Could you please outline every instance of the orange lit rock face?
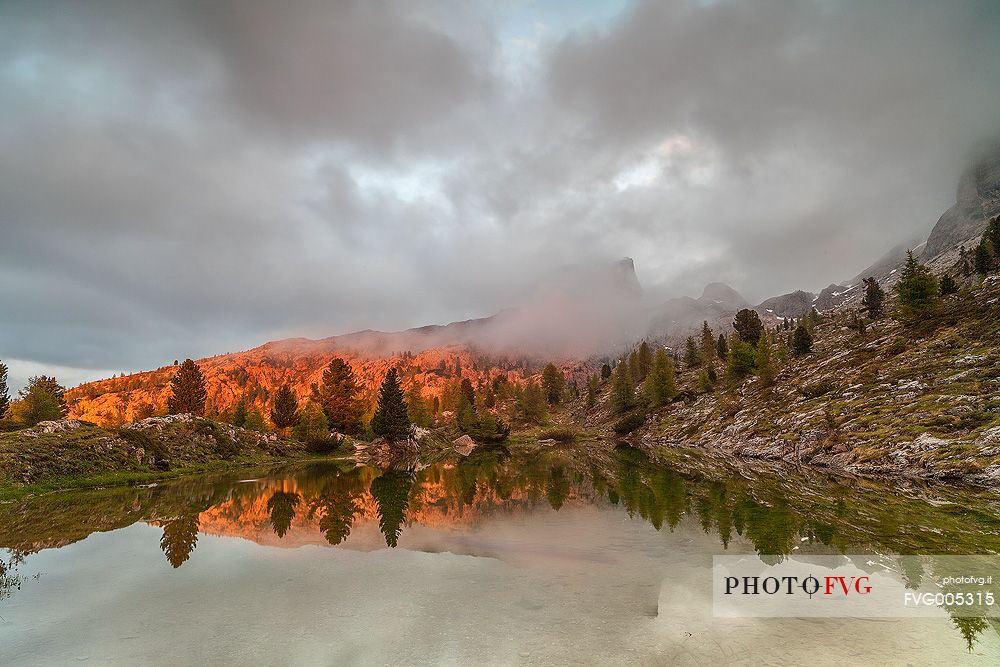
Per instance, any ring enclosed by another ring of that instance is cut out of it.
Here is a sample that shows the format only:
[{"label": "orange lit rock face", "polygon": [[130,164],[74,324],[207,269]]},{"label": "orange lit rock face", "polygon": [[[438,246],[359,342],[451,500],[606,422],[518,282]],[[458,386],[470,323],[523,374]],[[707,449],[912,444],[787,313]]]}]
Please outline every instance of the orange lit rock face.
[{"label": "orange lit rock face", "polygon": [[[469,378],[475,384],[503,375],[513,382],[519,382],[537,370],[534,366],[509,360],[488,359],[461,345],[435,347],[411,354],[405,351],[380,355],[339,346],[331,341],[289,340],[266,344],[248,351],[211,357],[197,362],[205,377],[209,399],[209,408],[223,414],[243,399],[266,414],[270,407],[269,398],[281,385],[288,383],[299,398],[308,397],[311,384],[321,382],[323,368],[335,357],[343,358],[350,363],[359,382],[371,400],[389,367],[395,366],[400,372],[406,387],[415,382],[423,386],[425,396],[440,396],[448,382],[458,378]],[[134,420],[142,409],[162,411],[170,394],[169,382],[177,367],[170,366],[151,371],[89,383],[66,392],[72,417],[100,423]]]}]

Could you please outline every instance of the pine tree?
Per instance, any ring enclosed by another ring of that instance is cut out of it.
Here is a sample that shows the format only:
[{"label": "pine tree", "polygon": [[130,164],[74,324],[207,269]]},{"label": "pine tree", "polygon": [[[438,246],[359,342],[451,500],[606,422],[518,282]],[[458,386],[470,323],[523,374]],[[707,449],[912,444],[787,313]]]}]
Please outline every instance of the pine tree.
[{"label": "pine tree", "polygon": [[717,340],[716,347],[716,352],[719,359],[723,361],[727,360],[728,354],[728,344],[725,335],[722,333],[720,333]]},{"label": "pine tree", "polygon": [[287,532],[290,527],[295,515],[295,509],[301,502],[301,497],[299,493],[279,491],[273,494],[267,503],[267,508],[272,529],[279,538],[283,537]]},{"label": "pine tree", "polygon": [[270,414],[270,419],[278,429],[285,429],[294,426],[298,420],[298,401],[289,384],[284,384],[279,388],[275,394],[272,407]]},{"label": "pine tree", "polygon": [[706,321],[703,321],[703,326],[701,334],[700,347],[700,353],[703,363],[707,364],[712,362],[716,356],[716,340],[711,329]]},{"label": "pine tree", "polygon": [[186,359],[170,381],[172,393],[167,402],[169,414],[191,413],[200,416],[204,414],[207,397],[207,392],[204,378],[197,364],[190,359]]},{"label": "pine tree", "polygon": [[734,320],[734,329],[742,341],[754,347],[763,333],[763,325],[757,312],[751,309],[744,309],[738,311]]},{"label": "pine tree", "polygon": [[542,379],[542,385],[548,404],[553,405],[560,403],[565,385],[565,380],[560,370],[553,363],[548,363],[543,370]]},{"label": "pine tree", "polygon": [[886,294],[879,285],[874,277],[869,277],[862,280],[865,287],[865,294],[862,300],[862,309],[870,319],[875,320],[880,319],[884,314],[884,305],[886,298]]},{"label": "pine tree", "polygon": [[639,374],[635,379],[640,382],[646,378],[651,368],[653,356],[648,343],[644,340],[640,345],[638,352],[638,368]]},{"label": "pine tree", "polygon": [[[707,393],[711,391],[713,387],[713,383],[706,368],[703,368],[699,373],[697,386],[699,391],[703,393]],[[711,369],[711,366],[707,367]]]},{"label": "pine tree", "polygon": [[685,362],[687,367],[691,369],[699,367],[701,364],[702,359],[694,338],[689,336],[686,340]]},{"label": "pine tree", "polygon": [[0,361],[0,419],[3,419],[10,405],[10,401],[8,385],[8,367]]},{"label": "pine tree", "polygon": [[407,412],[407,408],[397,372],[395,368],[390,368],[386,375],[380,388],[377,407],[371,422],[372,431],[378,436],[390,441],[406,440],[409,436],[412,428]]},{"label": "pine tree", "polygon": [[611,376],[612,370],[608,363],[603,363],[601,370],[601,380],[604,381],[608,380]]},{"label": "pine tree", "polygon": [[940,289],[941,295],[945,296],[953,294],[958,291],[958,285],[952,276],[946,275],[942,277],[940,284]]},{"label": "pine tree", "polygon": [[616,413],[621,413],[630,410],[635,404],[634,385],[633,376],[628,363],[622,362],[617,365],[612,379],[611,402],[612,410]]},{"label": "pine tree", "polygon": [[643,385],[643,392],[650,405],[655,408],[663,407],[676,393],[675,376],[673,363],[662,347],[657,349],[653,359],[651,370]]},{"label": "pine tree", "polygon": [[357,433],[361,428],[365,408],[360,396],[360,389],[350,365],[341,358],[333,358],[324,371],[321,384],[312,384],[312,398],[322,408],[331,429],[347,433]]},{"label": "pine tree", "polygon": [[927,267],[917,262],[913,256],[912,251],[908,251],[907,259],[895,288],[898,296],[898,308],[903,318],[914,318],[925,312],[934,306],[938,297],[938,287],[937,280]]},{"label": "pine tree", "polygon": [[808,330],[803,324],[799,324],[795,330],[793,335],[792,346],[792,352],[793,356],[798,357],[802,356],[812,351],[813,342],[813,338]]},{"label": "pine tree", "polygon": [[247,418],[247,408],[244,401],[240,400],[235,407],[231,416],[230,423],[238,427],[242,427],[246,424]]}]

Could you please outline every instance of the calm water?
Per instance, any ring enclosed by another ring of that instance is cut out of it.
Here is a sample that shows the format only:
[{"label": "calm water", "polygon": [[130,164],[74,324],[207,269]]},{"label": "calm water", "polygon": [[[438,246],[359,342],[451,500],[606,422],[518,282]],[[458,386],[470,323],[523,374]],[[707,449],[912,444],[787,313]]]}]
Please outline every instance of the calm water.
[{"label": "calm water", "polygon": [[913,620],[781,619],[722,619],[711,615],[711,562],[714,554],[800,555],[827,553],[1000,553],[1000,511],[992,494],[891,487],[868,482],[843,482],[780,468],[754,473],[723,464],[679,453],[655,462],[634,449],[606,446],[585,453],[552,449],[540,452],[490,451],[409,470],[383,471],[332,460],[228,475],[190,477],[155,486],[53,494],[0,507],[0,665],[69,664],[549,664],[553,663],[652,664],[997,664],[1000,660],[1000,633],[995,622],[961,623],[947,616]]}]

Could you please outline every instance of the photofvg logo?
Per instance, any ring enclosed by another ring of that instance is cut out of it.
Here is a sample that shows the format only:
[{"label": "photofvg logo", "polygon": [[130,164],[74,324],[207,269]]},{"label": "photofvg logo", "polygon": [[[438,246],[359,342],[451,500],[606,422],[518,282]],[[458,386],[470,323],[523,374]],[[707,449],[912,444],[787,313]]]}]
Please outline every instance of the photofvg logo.
[{"label": "photofvg logo", "polygon": [[870,555],[716,556],[713,560],[713,614],[722,617],[844,617],[861,618],[934,617],[945,613],[962,616],[1000,616],[1000,592],[993,589],[993,573],[1000,573],[1000,559],[994,556],[899,556]]}]

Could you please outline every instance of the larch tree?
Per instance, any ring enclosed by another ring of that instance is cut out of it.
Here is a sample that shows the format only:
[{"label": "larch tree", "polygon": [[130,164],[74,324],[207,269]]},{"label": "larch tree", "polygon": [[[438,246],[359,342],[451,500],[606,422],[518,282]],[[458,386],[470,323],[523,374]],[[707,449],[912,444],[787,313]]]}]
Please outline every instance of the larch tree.
[{"label": "larch tree", "polygon": [[651,369],[653,359],[653,355],[647,342],[644,340],[640,345],[638,351],[638,376],[634,379],[638,382],[644,381]]},{"label": "larch tree", "polygon": [[191,413],[200,416],[204,414],[207,397],[207,391],[203,375],[197,364],[190,359],[186,359],[180,366],[177,372],[170,381],[172,393],[167,402],[169,414]]},{"label": "larch tree", "polygon": [[651,406],[655,408],[663,407],[676,393],[674,365],[664,349],[660,346],[654,356],[650,372],[643,384],[643,392]]},{"label": "larch tree", "polygon": [[686,340],[685,362],[688,368],[691,369],[700,367],[702,359],[697,345],[694,338],[689,336]]},{"label": "larch tree", "polygon": [[612,378],[611,401],[612,410],[616,413],[626,412],[635,406],[635,396],[634,385],[635,385],[629,364],[623,361],[617,365]]},{"label": "larch tree", "polygon": [[402,388],[395,368],[390,368],[385,377],[380,387],[377,405],[371,424],[374,434],[389,441],[395,441],[406,440],[411,433],[412,425],[409,418]]},{"label": "larch tree", "polygon": [[700,343],[700,352],[703,363],[707,364],[712,362],[717,355],[716,340],[710,327],[707,321],[703,321]]}]

